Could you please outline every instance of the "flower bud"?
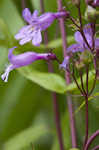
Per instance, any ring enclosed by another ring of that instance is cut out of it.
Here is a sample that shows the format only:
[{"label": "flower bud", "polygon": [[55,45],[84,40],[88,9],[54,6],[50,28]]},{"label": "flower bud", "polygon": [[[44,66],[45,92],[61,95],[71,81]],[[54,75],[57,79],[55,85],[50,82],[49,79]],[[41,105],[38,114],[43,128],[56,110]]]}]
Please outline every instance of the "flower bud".
[{"label": "flower bud", "polygon": [[94,8],[90,6],[88,6],[85,13],[85,18],[88,20],[92,22],[95,21],[97,17],[99,12]]}]

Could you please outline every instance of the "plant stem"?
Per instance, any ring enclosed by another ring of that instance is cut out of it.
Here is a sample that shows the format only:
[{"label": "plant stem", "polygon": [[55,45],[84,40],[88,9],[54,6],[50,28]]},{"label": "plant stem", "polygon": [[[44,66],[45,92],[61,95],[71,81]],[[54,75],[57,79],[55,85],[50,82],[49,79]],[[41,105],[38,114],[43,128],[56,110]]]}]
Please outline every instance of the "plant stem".
[{"label": "plant stem", "polygon": [[81,12],[80,5],[78,7],[78,12],[80,25],[80,32],[85,42],[90,50],[91,52],[91,48],[87,40],[83,31],[83,27],[82,20]]},{"label": "plant stem", "polygon": [[95,146],[92,150],[97,150],[98,149],[99,150],[99,145]]},{"label": "plant stem", "polygon": [[26,1],[25,0],[21,0],[22,5],[22,9],[24,9],[26,6]]},{"label": "plant stem", "polygon": [[[52,92],[53,104],[55,116],[56,127],[57,131],[58,138],[60,147],[60,150],[64,150],[64,148],[62,134],[60,121],[59,110],[57,100],[57,96],[55,92]],[[48,44],[48,35],[46,30],[44,33],[44,41],[46,48]],[[53,66],[50,60],[48,63],[48,70],[49,72],[53,72]],[[41,13],[44,13],[44,1],[42,0],[40,0]]]},{"label": "plant stem", "polygon": [[86,70],[86,89],[87,95],[89,95],[88,86],[88,79],[89,69],[89,65],[87,65]]},{"label": "plant stem", "polygon": [[86,115],[86,133],[84,142],[83,147],[84,150],[88,139],[88,96],[86,94],[85,99],[85,103]]},{"label": "plant stem", "polygon": [[99,137],[99,130],[96,131],[96,132],[92,134],[92,135],[87,142],[84,150],[88,150],[89,147],[93,141],[98,135]]},{"label": "plant stem", "polygon": [[57,97],[56,93],[52,93],[53,99],[53,103],[55,115],[56,126],[58,138],[60,147],[60,150],[64,150],[64,148],[63,141],[61,128],[60,123],[59,111],[57,110],[59,110],[57,101]]},{"label": "plant stem", "polygon": [[[71,96],[69,96],[71,95],[67,96],[68,107],[69,111],[70,121],[71,134],[72,138],[72,146],[73,148],[77,147],[76,137],[75,122],[74,115],[72,115],[73,113],[73,109]],[[67,46],[66,35],[64,23],[64,19],[62,18],[60,19],[59,20],[59,21],[61,33],[63,44],[63,49],[64,59],[67,55],[67,51],[66,53]],[[70,84],[70,73],[69,72],[65,72],[65,76],[67,84]],[[61,11],[63,7],[62,6],[62,0],[57,0],[58,7],[58,11]]]}]

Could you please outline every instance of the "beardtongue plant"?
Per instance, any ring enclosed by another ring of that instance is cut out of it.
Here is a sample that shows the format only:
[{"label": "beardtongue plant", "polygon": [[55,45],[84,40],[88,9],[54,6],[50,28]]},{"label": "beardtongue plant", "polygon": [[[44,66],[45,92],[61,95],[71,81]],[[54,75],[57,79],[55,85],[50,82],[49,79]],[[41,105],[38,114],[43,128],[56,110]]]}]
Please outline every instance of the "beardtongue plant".
[{"label": "beardtongue plant", "polygon": [[[69,76],[67,80],[71,78],[72,78],[75,83],[81,94],[85,99],[86,109],[86,128],[85,139],[82,148],[84,149],[82,150],[87,150],[89,146],[97,135],[99,135],[99,130],[90,137],[88,139],[88,99],[89,97],[92,93],[95,87],[99,74],[98,63],[99,59],[99,38],[96,38],[96,19],[91,21],[87,20],[87,24],[83,25],[82,21],[81,6],[80,0],[75,0],[73,1],[74,5],[78,8],[79,23],[77,25],[77,21],[72,17],[70,13],[62,9],[62,1],[58,0],[58,5],[59,11],[55,13],[50,12],[42,14],[41,16],[38,16],[38,12],[36,9],[32,15],[28,8],[23,9],[23,16],[24,20],[29,24],[25,26],[15,35],[15,39],[18,40],[20,45],[23,45],[31,41],[34,46],[39,46],[42,41],[42,38],[41,31],[43,31],[50,27],[54,20],[59,19],[60,21],[60,28],[62,35],[64,54],[64,58],[63,62],[59,65],[60,68],[65,70],[67,75]],[[16,56],[13,54],[13,50],[17,47],[14,47],[9,50],[8,58],[10,62],[10,65],[6,68],[5,73],[0,77],[7,83],[9,72],[14,69],[29,65],[35,61],[40,60],[47,60],[45,61],[54,60],[58,60],[55,54],[51,53],[38,53],[30,51],[24,53]],[[76,30],[77,30],[74,35],[75,41],[78,43],[70,45],[67,49],[66,44],[66,35],[64,31],[65,19],[68,19],[67,18],[71,20],[74,26],[75,25],[76,26]],[[93,67],[95,71],[95,78],[93,82],[93,84],[91,88],[89,88],[89,69],[91,64],[93,64]],[[99,1],[97,0],[85,1],[87,5],[85,6],[90,5],[95,8],[99,6]],[[78,148],[77,144],[75,144],[76,138],[74,135],[75,129],[71,129],[72,143],[72,148]],[[80,78],[81,84],[80,86],[76,77],[75,72],[78,72]],[[86,86],[84,85],[83,78],[83,73],[86,73]],[[71,119],[70,123],[73,124],[74,119],[72,116],[72,121]],[[65,146],[60,146],[60,149],[63,150]],[[67,83],[70,84],[70,82]],[[71,106],[70,109],[72,109]],[[72,125],[71,128],[73,127]]]}]

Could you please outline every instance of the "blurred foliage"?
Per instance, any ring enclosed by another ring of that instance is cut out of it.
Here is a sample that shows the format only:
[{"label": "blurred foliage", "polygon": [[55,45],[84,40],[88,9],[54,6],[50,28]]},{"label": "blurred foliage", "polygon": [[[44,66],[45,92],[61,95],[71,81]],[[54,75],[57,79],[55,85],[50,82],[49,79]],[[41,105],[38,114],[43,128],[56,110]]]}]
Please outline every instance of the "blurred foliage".
[{"label": "blurred foliage", "polygon": [[[0,78],[0,146],[2,150],[58,150],[59,148],[58,140],[56,130],[51,92],[46,90],[56,91],[58,100],[61,123],[65,148],[69,150],[78,150],[76,149],[71,149],[71,141],[70,132],[69,117],[65,95],[65,91],[71,91],[71,94],[79,94],[79,93],[74,83],[69,86],[65,84],[64,76],[64,72],[60,72],[59,67],[56,62],[53,63],[55,71],[55,74],[49,74],[46,62],[42,61],[38,61],[27,67],[22,68],[17,71],[13,71],[10,75],[8,83],[4,83]],[[14,36],[18,31],[25,23],[22,17],[22,5],[21,0],[0,0],[0,73],[1,75],[8,63],[7,55],[8,53],[8,48],[12,47],[16,45],[18,47],[16,53],[24,52],[29,50],[39,52],[45,52],[46,50],[43,44],[37,48],[30,43],[20,47],[18,43],[14,38]],[[79,113],[75,114],[76,120],[77,137],[78,141],[79,148],[81,148],[85,133],[85,119],[84,108],[79,107],[82,103],[84,98],[77,95],[72,96],[75,109],[76,110],[80,109]],[[62,41],[60,37],[59,27],[56,20],[48,30],[49,39],[48,50],[53,49],[53,50],[61,61],[63,60],[62,51]],[[99,93],[98,88],[99,90],[98,84],[90,100],[94,99],[94,101],[89,101],[89,108],[90,111],[89,116],[89,121],[90,135],[98,129],[99,123],[98,115],[99,113],[99,103],[98,99]],[[68,45],[74,43],[73,32],[71,26],[70,28],[71,22],[69,21],[66,22],[67,39]],[[55,0],[44,0],[45,8],[46,11],[57,11],[57,4]],[[77,16],[77,10],[72,4],[70,0],[63,0],[63,4],[71,13],[76,19]],[[34,9],[38,9],[40,13],[40,5],[39,0],[29,0],[31,1],[26,1],[26,5],[33,11]],[[94,75],[93,71],[90,71],[89,81],[91,86]],[[84,0],[82,0],[82,11],[84,16],[85,6]],[[94,144],[99,144],[99,138],[97,138]],[[59,93],[64,93],[64,95],[60,95]],[[85,82],[85,74],[83,78]],[[84,24],[86,21],[84,19]],[[78,78],[79,84],[80,82]]]}]

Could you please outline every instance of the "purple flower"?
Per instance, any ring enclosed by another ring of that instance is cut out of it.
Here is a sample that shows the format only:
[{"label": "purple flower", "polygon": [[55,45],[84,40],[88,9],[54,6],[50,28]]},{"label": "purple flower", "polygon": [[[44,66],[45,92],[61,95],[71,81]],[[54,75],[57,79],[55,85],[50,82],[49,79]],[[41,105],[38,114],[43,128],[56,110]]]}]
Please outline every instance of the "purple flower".
[{"label": "purple flower", "polygon": [[30,41],[32,41],[32,44],[36,46],[39,46],[42,41],[41,31],[42,31],[46,29],[52,24],[54,20],[62,17],[67,17],[69,15],[68,12],[63,11],[63,12],[52,13],[50,12],[45,13],[40,16],[38,16],[38,12],[39,11],[35,10],[32,15],[30,11],[28,8],[26,8],[23,10],[23,14],[22,12],[24,20],[29,24],[25,26],[19,31],[19,33],[15,35],[15,39],[20,40],[20,45],[22,45]]},{"label": "purple flower", "polygon": [[60,67],[61,69],[65,69],[66,70],[68,68],[70,56],[66,56],[63,61],[61,65],[60,63]]},{"label": "purple flower", "polygon": [[95,7],[99,6],[99,0],[94,0],[94,4],[93,2],[94,6],[97,6]]},{"label": "purple flower", "polygon": [[5,72],[1,77],[3,81],[4,79],[5,83],[6,81],[7,83],[9,74],[13,69],[18,68],[29,65],[29,64],[33,64],[31,63],[37,60],[43,59],[44,60],[56,60],[56,55],[52,53],[41,53],[43,54],[32,52],[26,52],[22,54],[18,55],[14,56],[16,55],[13,55],[13,50],[17,47],[14,47],[9,50],[8,58],[10,62],[10,65],[6,68]]},{"label": "purple flower", "polygon": [[[72,53],[81,52],[82,52],[86,50],[87,49],[89,49],[84,40],[80,32],[78,30],[74,35],[75,39],[77,43],[75,44],[73,44],[67,48],[68,55],[70,52]],[[85,25],[85,26],[83,30],[84,33],[88,43],[90,46],[91,48],[92,46],[92,34],[93,36],[91,26],[92,25],[89,24]],[[67,56],[66,56],[63,62],[60,66],[60,67],[65,69],[66,71],[66,68],[69,63],[70,56]],[[95,41],[95,49],[99,49],[99,38],[96,38]],[[67,58],[69,57],[69,59]]]}]

